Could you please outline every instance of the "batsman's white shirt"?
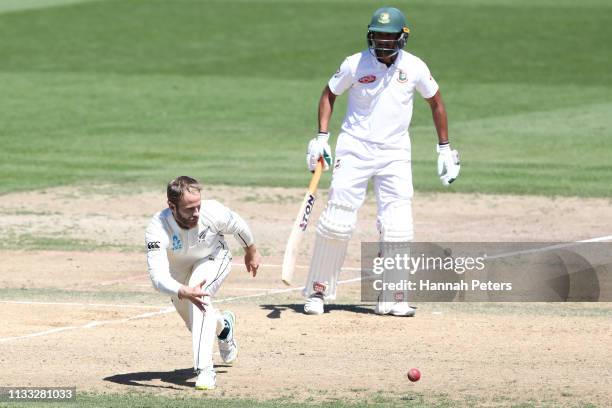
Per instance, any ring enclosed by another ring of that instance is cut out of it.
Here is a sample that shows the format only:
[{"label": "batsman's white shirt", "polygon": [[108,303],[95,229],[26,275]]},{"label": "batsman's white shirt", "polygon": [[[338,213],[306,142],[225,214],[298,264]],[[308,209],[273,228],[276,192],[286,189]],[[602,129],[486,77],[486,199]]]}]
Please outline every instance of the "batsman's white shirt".
[{"label": "batsman's white shirt", "polygon": [[408,131],[412,116],[414,92],[418,91],[423,98],[432,98],[439,89],[426,64],[419,58],[403,50],[399,52],[395,62],[389,67],[377,60],[368,50],[347,57],[339,69],[328,82],[329,89],[338,96],[349,90],[347,111],[342,126],[342,132],[358,139],[383,146],[387,148],[409,150],[410,146]]},{"label": "batsman's white shirt", "polygon": [[152,219],[146,231],[145,237],[147,250],[147,266],[154,287],[159,291],[176,296],[181,285],[187,284],[193,268],[197,263],[208,259],[212,260],[222,251],[227,251],[228,247],[224,235],[233,234],[242,247],[246,247],[252,245],[254,241],[253,236],[246,222],[237,214],[215,200],[205,200],[201,202],[199,221],[197,227],[187,230],[179,227],[169,208],[157,213]]}]

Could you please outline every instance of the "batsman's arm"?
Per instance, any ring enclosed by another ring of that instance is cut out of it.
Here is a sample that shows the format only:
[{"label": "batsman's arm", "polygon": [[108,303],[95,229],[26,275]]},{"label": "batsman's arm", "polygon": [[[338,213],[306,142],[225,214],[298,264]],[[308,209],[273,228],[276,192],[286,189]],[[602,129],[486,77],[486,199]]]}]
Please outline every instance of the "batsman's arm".
[{"label": "batsman's arm", "polygon": [[448,137],[448,128],[447,115],[443,101],[439,89],[433,97],[427,99],[431,108],[434,121],[438,136],[438,144],[436,147],[438,154],[438,174],[443,185],[447,186],[456,180],[460,171],[460,165],[458,151],[451,149]]},{"label": "batsman's arm", "polygon": [[434,96],[427,99],[431,109],[434,123],[435,125],[438,137],[438,144],[440,145],[449,144],[448,135],[448,125],[447,114],[444,103],[439,89]]},{"label": "batsman's arm", "polygon": [[318,116],[319,133],[329,133],[329,124],[333,111],[336,96],[327,85],[324,89],[321,95],[319,103]]}]

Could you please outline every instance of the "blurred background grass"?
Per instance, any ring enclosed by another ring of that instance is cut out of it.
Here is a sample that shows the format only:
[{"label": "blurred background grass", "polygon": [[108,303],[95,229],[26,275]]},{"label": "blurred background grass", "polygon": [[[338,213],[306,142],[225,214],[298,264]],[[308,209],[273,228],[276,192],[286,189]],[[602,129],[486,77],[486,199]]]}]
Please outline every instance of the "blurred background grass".
[{"label": "blurred background grass", "polygon": [[[304,160],[306,144],[316,130],[316,108],[321,89],[345,57],[365,47],[366,28],[377,1],[213,1],[109,0],[67,4],[62,6],[0,13],[0,193],[76,183],[136,183],[158,187],[179,173],[200,177],[205,184],[280,186],[304,186],[309,177]],[[575,3],[567,1],[414,1],[393,2],[406,13],[413,33],[406,48],[426,61],[440,84],[449,114],[451,141],[462,157],[462,175],[449,190],[465,192],[611,197],[612,87],[612,55],[603,39],[612,37],[612,3],[596,0]],[[414,184],[417,191],[443,191],[436,174],[435,133],[427,103],[417,99],[412,124]],[[331,129],[335,141],[347,101],[340,97]]]}]

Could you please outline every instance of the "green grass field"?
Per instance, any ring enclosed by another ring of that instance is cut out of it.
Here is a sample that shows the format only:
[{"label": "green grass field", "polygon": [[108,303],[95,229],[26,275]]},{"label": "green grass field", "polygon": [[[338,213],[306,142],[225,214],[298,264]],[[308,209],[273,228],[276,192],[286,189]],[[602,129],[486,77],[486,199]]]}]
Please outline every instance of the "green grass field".
[{"label": "green grass field", "polygon": [[[244,0],[240,1],[154,0],[0,0],[0,194],[65,185],[109,184],[161,190],[165,182],[180,174],[193,175],[208,184],[304,187],[310,177],[305,167],[306,144],[316,131],[316,112],[319,93],[345,57],[364,48],[370,14],[385,2],[334,0]],[[407,50],[424,59],[439,82],[449,114],[451,142],[461,153],[462,174],[449,190],[443,187],[436,176],[435,131],[426,102],[417,100],[411,128],[415,190],[595,197],[612,197],[612,55],[607,41],[612,35],[612,3],[608,0],[399,0],[392,3],[406,11],[412,31]],[[303,407],[289,399],[266,401],[206,398],[175,399],[158,394],[92,394],[80,389],[79,401],[64,406],[164,407],[185,406]],[[134,302],[159,302],[159,295],[142,292],[102,292],[0,288],[0,299],[110,302],[127,298]],[[0,250],[22,249],[133,250],[137,248],[61,237],[52,241],[43,235],[7,235]],[[327,399],[323,407],[374,406],[441,407],[478,405],[478,401],[454,401],[455,396],[413,394],[376,396],[360,405]],[[555,305],[508,306],[463,304],[437,307],[491,314],[560,315]],[[567,316],[609,316],[610,309],[563,308]],[[331,130],[335,141],[346,106],[346,97],[339,98]],[[0,402],[0,406],[62,406],[57,404],[11,404]],[[516,406],[543,406],[541,401]],[[322,186],[327,188],[330,177],[326,173]]]},{"label": "green grass field", "polygon": [[[365,46],[365,29],[374,5],[364,1],[169,1],[153,0],[88,1],[46,0],[41,2],[5,0],[0,1],[0,90],[0,193],[75,183],[135,183],[157,186],[178,174],[193,174],[208,184],[303,186],[308,178],[304,162],[305,145],[315,130],[318,94],[344,57]],[[612,35],[612,4],[606,1],[488,1],[415,0],[394,2],[406,11],[413,31],[407,49],[426,60],[441,86],[449,113],[451,138],[462,157],[462,176],[450,190],[466,192],[593,196],[611,197],[612,85],[611,56],[604,40]],[[443,191],[435,173],[435,133],[425,101],[418,101],[412,127],[415,188],[421,191]],[[346,103],[343,97],[337,106],[332,132],[336,136]]]}]

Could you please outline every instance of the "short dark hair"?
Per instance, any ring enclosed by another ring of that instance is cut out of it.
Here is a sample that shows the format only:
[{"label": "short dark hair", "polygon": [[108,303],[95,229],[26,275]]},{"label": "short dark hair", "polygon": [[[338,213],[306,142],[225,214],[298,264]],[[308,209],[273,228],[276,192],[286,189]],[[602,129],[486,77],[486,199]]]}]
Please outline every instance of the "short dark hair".
[{"label": "short dark hair", "polygon": [[168,201],[172,203],[178,207],[178,203],[186,192],[192,193],[201,191],[201,187],[198,181],[192,177],[186,176],[179,176],[168,183],[167,190],[167,197]]}]

